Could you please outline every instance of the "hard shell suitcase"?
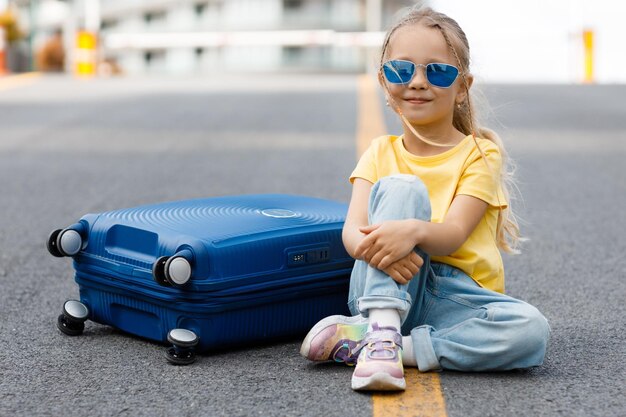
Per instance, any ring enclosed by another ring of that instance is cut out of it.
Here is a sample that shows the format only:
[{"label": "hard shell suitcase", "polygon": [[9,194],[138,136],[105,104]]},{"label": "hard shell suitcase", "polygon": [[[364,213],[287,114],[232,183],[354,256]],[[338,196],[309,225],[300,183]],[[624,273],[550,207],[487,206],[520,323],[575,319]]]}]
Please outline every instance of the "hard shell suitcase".
[{"label": "hard shell suitcase", "polygon": [[332,314],[347,314],[347,293],[353,261],[342,245],[341,234],[347,208],[345,204],[309,197],[275,194],[219,197],[164,203],[83,216],[75,225],[52,232],[47,242],[48,249],[53,256],[73,256],[76,281],[79,285],[80,299],[66,302],[58,322],[59,329],[69,335],[81,334],[87,319],[113,326],[129,333],[159,342],[169,341],[174,346],[166,351],[169,362],[181,364],[190,363],[195,357],[194,350],[205,351],[266,340],[303,334],[319,319]]}]

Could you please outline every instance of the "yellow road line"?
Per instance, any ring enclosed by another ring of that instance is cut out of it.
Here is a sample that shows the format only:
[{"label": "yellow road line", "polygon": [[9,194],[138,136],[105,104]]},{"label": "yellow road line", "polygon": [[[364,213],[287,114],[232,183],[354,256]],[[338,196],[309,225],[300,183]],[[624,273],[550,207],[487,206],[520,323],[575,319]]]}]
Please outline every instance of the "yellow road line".
[{"label": "yellow road line", "polygon": [[30,72],[21,74],[5,76],[6,77],[0,77],[0,91],[4,91],[32,84],[36,82],[42,75],[38,72]]},{"label": "yellow road line", "polygon": [[[445,403],[438,373],[420,373],[416,368],[408,368],[404,370],[407,386],[406,391],[398,393],[377,393],[372,396],[373,417],[392,417],[396,416],[409,417],[446,417]],[[372,139],[387,133],[382,110],[379,102],[377,81],[369,75],[361,75],[358,80],[358,112],[356,141],[357,149],[357,159],[366,150]]]},{"label": "yellow road line", "polygon": [[434,372],[428,373],[420,373],[416,368],[408,368],[404,370],[407,387],[406,392],[396,393],[377,393],[372,396],[373,410],[373,417],[446,417],[445,404],[441,389],[439,374]]},{"label": "yellow road line", "polygon": [[382,135],[386,134],[386,128],[377,93],[378,86],[374,78],[370,75],[365,74],[358,77],[358,105],[357,128],[356,144],[357,150],[357,158],[359,158],[369,145],[372,139]]}]

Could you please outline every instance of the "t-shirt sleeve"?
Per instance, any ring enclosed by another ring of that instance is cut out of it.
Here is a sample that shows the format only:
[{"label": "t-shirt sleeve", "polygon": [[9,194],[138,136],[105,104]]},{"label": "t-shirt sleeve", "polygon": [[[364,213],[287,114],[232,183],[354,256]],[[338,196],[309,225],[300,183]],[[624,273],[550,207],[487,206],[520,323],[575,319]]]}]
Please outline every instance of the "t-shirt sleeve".
[{"label": "t-shirt sleeve", "polygon": [[355,168],[351,174],[349,178],[350,182],[354,183],[355,178],[362,178],[375,184],[378,180],[378,175],[376,165],[376,141],[372,141],[370,145],[360,158]]},{"label": "t-shirt sleeve", "polygon": [[495,144],[491,144],[488,146],[481,145],[487,161],[487,164],[477,148],[471,155],[457,186],[456,195],[469,195],[480,199],[492,206],[505,208],[509,205],[504,195],[500,181],[500,175],[502,167],[502,158],[499,150]]}]

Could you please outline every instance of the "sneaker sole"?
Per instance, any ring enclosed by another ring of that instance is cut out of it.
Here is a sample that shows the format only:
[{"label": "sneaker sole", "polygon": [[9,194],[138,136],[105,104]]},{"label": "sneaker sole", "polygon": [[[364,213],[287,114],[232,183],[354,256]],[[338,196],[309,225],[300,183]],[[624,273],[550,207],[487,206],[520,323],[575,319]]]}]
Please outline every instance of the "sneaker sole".
[{"label": "sneaker sole", "polygon": [[305,358],[313,360],[309,358],[310,347],[312,339],[324,329],[329,326],[337,324],[352,325],[361,323],[365,324],[367,323],[366,319],[361,316],[349,316],[336,315],[327,317],[318,322],[307,334],[301,346],[300,353]]},{"label": "sneaker sole", "polygon": [[406,382],[404,378],[395,378],[386,373],[376,373],[368,377],[352,377],[352,389],[358,391],[362,390],[365,391],[404,391],[406,388]]}]

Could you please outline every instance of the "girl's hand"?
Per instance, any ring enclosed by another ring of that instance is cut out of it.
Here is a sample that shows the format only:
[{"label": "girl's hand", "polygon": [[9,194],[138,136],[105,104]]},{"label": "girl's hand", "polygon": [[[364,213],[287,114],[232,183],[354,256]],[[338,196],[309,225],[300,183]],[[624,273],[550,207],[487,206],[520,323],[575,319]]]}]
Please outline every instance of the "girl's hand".
[{"label": "girl's hand", "polygon": [[381,270],[385,270],[393,263],[408,255],[414,249],[417,244],[415,222],[414,218],[405,220],[392,220],[359,228],[359,231],[367,235],[363,239],[358,245],[355,250],[355,258],[364,260],[373,267]]},{"label": "girl's hand", "polygon": [[404,285],[408,284],[413,277],[419,272],[421,267],[424,263],[422,258],[413,251],[408,255],[393,263],[383,271],[399,284]]}]

